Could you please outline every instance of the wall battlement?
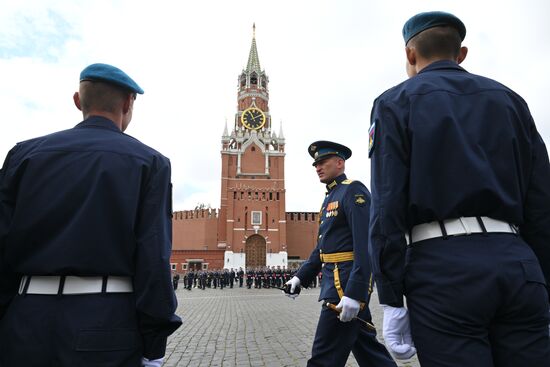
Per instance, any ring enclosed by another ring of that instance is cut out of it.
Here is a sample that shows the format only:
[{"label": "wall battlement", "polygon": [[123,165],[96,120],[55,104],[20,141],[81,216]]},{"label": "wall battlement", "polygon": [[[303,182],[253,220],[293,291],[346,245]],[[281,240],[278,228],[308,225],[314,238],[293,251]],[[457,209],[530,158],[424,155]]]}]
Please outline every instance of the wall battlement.
[{"label": "wall battlement", "polygon": [[289,222],[314,222],[319,220],[319,213],[317,212],[286,212],[286,221]]},{"label": "wall battlement", "polygon": [[186,210],[173,212],[173,220],[182,220],[203,219],[213,219],[217,220],[219,215],[219,209],[197,209],[193,210]]}]

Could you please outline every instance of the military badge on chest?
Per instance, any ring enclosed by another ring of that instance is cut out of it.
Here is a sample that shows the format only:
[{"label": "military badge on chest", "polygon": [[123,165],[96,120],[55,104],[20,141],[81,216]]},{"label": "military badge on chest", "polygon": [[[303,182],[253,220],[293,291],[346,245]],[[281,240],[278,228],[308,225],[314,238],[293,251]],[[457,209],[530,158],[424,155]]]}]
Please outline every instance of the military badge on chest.
[{"label": "military badge on chest", "polygon": [[326,218],[334,217],[338,215],[338,201],[336,201],[328,203],[326,210],[326,215],[325,213]]}]

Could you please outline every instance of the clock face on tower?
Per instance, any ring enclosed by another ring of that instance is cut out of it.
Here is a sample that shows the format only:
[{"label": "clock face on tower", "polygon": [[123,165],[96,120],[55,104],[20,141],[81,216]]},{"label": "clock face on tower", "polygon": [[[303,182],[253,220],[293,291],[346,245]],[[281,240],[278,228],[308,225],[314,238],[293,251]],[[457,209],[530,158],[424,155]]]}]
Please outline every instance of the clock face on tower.
[{"label": "clock face on tower", "polygon": [[245,110],[244,110],[241,116],[241,121],[244,126],[248,129],[257,130],[263,127],[266,121],[266,117],[264,113],[259,109],[255,107],[251,107]]}]

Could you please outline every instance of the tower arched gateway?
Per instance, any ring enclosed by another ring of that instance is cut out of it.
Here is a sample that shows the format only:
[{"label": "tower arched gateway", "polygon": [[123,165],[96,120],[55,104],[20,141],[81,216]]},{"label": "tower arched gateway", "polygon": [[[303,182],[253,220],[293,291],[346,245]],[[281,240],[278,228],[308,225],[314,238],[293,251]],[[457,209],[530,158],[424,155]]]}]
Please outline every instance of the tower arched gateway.
[{"label": "tower arched gateway", "polygon": [[260,235],[254,234],[246,239],[245,245],[246,267],[247,268],[262,267],[266,265],[266,239]]}]

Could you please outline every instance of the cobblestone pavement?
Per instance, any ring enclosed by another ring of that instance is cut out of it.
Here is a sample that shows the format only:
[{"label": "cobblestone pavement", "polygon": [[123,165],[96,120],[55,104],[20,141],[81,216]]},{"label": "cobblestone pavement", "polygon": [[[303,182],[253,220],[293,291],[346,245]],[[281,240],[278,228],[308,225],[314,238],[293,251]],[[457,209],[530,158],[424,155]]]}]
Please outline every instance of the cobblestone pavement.
[{"label": "cobblestone pavement", "polygon": [[[283,367],[305,366],[310,355],[313,338],[321,308],[318,302],[319,288],[303,290],[300,296],[294,301],[282,295],[281,291],[273,289],[245,289],[247,288],[193,290],[189,291],[179,288],[176,292],[179,304],[177,312],[183,319],[183,325],[169,338],[164,367],[186,366],[199,367],[213,366],[234,367],[248,366]],[[377,296],[373,295],[370,306],[374,323],[381,330],[382,312],[377,300]],[[416,358],[399,364],[399,366],[420,367]],[[346,366],[359,366],[351,353]]]}]

